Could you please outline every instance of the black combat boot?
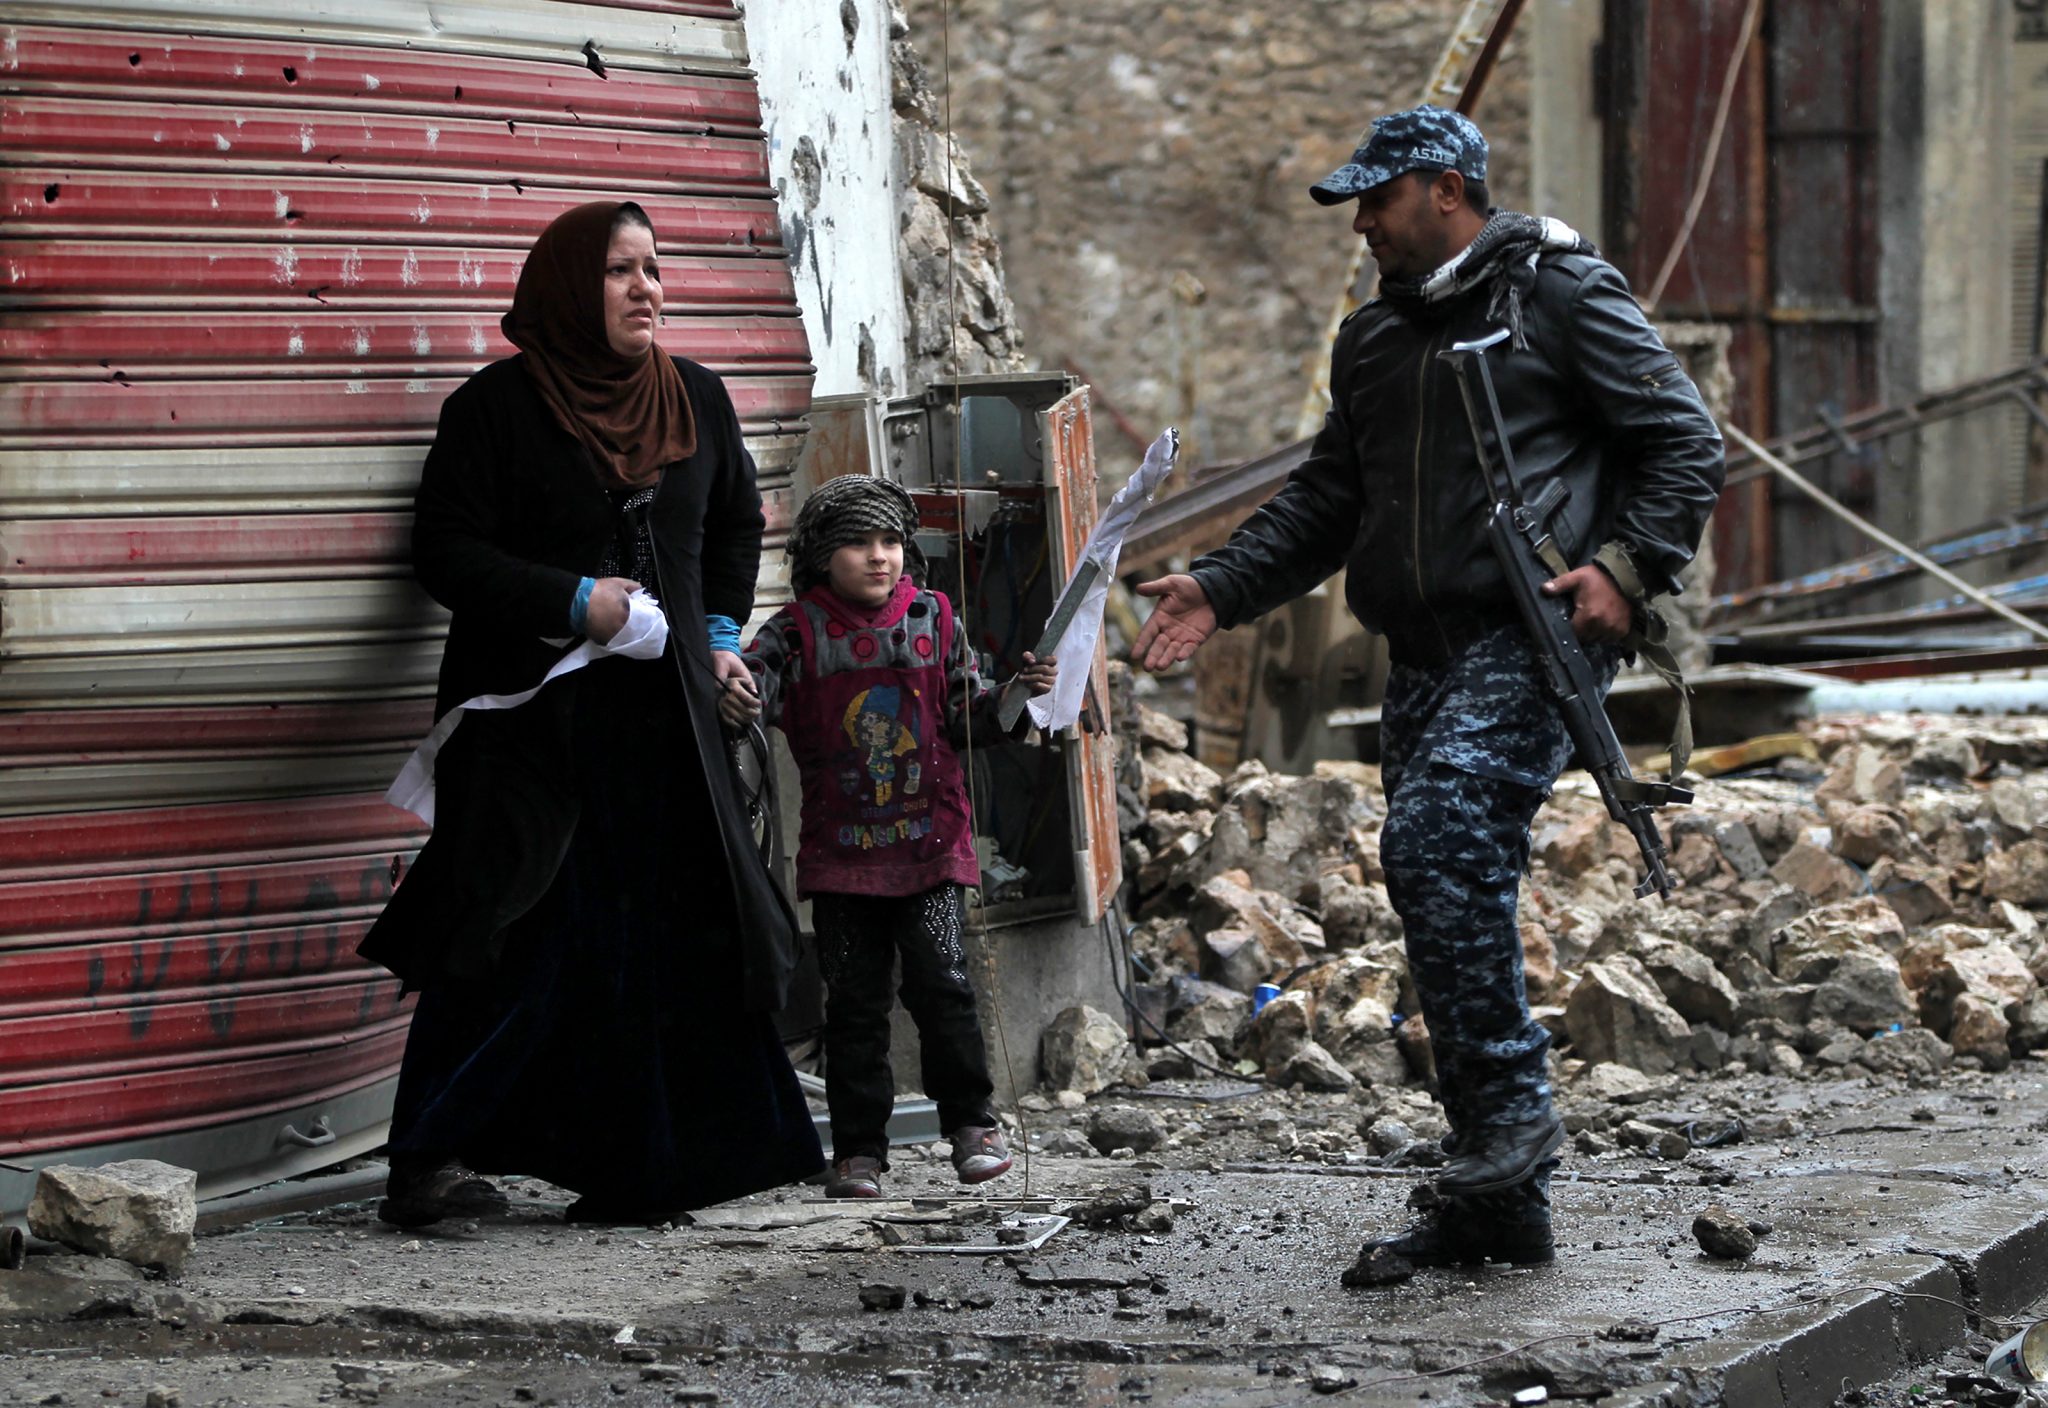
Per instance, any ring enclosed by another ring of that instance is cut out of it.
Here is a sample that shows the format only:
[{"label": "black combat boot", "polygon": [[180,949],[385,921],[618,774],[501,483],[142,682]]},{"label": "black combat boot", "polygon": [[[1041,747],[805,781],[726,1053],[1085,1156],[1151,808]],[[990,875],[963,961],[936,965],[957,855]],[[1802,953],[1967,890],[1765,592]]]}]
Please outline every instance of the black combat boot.
[{"label": "black combat boot", "polygon": [[1437,1186],[1446,1196],[1463,1197],[1499,1191],[1526,1181],[1563,1145],[1565,1134],[1562,1122],[1552,1113],[1521,1124],[1474,1129],[1462,1141],[1463,1146],[1437,1178]]}]

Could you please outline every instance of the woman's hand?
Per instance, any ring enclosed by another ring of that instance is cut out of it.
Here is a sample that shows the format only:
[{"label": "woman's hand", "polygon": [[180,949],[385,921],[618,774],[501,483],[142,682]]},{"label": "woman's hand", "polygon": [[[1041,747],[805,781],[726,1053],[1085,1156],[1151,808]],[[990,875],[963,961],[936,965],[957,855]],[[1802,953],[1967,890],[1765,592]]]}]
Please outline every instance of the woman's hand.
[{"label": "woman's hand", "polygon": [[1023,658],[1025,663],[1023,669],[1019,671],[1018,679],[1026,685],[1032,695],[1043,695],[1052,691],[1057,681],[1058,663],[1056,659],[1039,660],[1032,652],[1025,652]]},{"label": "woman's hand", "polygon": [[720,690],[718,707],[723,721],[736,728],[743,727],[758,718],[762,711],[753,674],[740,655],[726,651],[717,651],[712,654],[714,673],[719,682]]},{"label": "woman's hand", "polygon": [[641,589],[640,584],[630,579],[613,577],[598,580],[593,588],[585,616],[585,637],[598,644],[608,644],[625,625],[630,614],[629,597]]}]

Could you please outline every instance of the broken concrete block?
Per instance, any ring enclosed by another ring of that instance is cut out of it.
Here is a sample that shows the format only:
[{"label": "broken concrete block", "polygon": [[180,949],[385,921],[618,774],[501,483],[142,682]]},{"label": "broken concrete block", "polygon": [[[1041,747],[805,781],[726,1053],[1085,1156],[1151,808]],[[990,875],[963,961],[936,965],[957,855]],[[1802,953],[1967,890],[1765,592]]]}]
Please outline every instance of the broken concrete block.
[{"label": "broken concrete block", "polygon": [[2011,1062],[2010,1026],[2002,1008],[1974,992],[1964,992],[1955,998],[1949,1012],[1948,1042],[1957,1056],[1975,1057],[1987,1071],[2004,1070]]},{"label": "broken concrete block", "polygon": [[1735,1029],[1739,997],[1731,981],[1703,954],[1686,944],[1658,939],[1645,942],[1638,954],[1638,959],[1672,1008],[1690,1024],[1703,1023],[1726,1030]]},{"label": "broken concrete block", "polygon": [[1205,1040],[1221,1051],[1234,1047],[1239,1032],[1250,1016],[1251,1002],[1248,995],[1221,984],[1184,977],[1175,980],[1175,994],[1166,1028],[1170,1039],[1185,1042]]},{"label": "broken concrete block", "polygon": [[1902,861],[1886,858],[1878,861],[1870,869],[1868,876],[1871,887],[1896,913],[1907,930],[1912,930],[1948,919],[1955,912],[1949,873],[1946,868],[1930,862]]},{"label": "broken concrete block", "polygon": [[1340,1275],[1340,1283],[1347,1288],[1377,1288],[1401,1283],[1413,1278],[1415,1266],[1383,1245],[1374,1245],[1363,1248],[1356,1261]]},{"label": "broken concrete block", "polygon": [[1202,968],[1205,976],[1222,985],[1247,995],[1274,975],[1278,967],[1256,934],[1246,929],[1222,928],[1208,933],[1201,941],[1203,955]]},{"label": "broken concrete block", "polygon": [[1536,854],[1549,868],[1567,877],[1582,876],[1615,857],[1634,857],[1637,853],[1633,839],[1625,828],[1609,819],[1604,812],[1588,811],[1573,818],[1555,833],[1546,833],[1536,844]]},{"label": "broken concrete block", "polygon": [[1911,859],[1919,849],[1907,831],[1903,819],[1895,812],[1885,807],[1863,806],[1845,810],[1832,820],[1832,848],[1837,855],[1854,864],[1867,867],[1884,858]]},{"label": "broken concrete block", "polygon": [[1777,978],[1789,983],[1813,983],[1825,980],[1844,955],[1868,948],[1897,955],[1904,946],[1905,927],[1895,911],[1875,897],[1866,896],[1821,907],[1786,924],[1774,937],[1770,963]]},{"label": "broken concrete block", "polygon": [[1187,752],[1190,740],[1189,730],[1186,724],[1140,702],[1137,706],[1137,730],[1140,747],[1148,749],[1156,748],[1174,752]]},{"label": "broken concrete block", "polygon": [[1280,1080],[1290,1059],[1312,1039],[1313,1011],[1312,1000],[1306,992],[1289,991],[1268,1002],[1254,1017],[1241,1045],[1245,1058],[1260,1063],[1269,1079]]},{"label": "broken concrete block", "polygon": [[2025,1001],[2007,1008],[2008,1020],[2011,1026],[2010,1043],[2015,1054],[2039,1050],[2048,1045],[2048,993],[2037,991]]},{"label": "broken concrete block", "polygon": [[1863,1066],[1876,1072],[1911,1077],[1930,1078],[1947,1069],[1953,1060],[1953,1049],[1932,1032],[1920,1027],[1908,1027],[1897,1033],[1882,1033],[1867,1042],[1858,1059]]},{"label": "broken concrete block", "polygon": [[1398,1042],[1391,1041],[1347,1050],[1341,1058],[1345,1067],[1361,1085],[1379,1088],[1399,1087],[1406,1083],[1412,1074],[1407,1058]]},{"label": "broken concrete block", "polygon": [[160,1266],[175,1273],[193,1248],[196,1223],[196,1173],[154,1160],[127,1160],[94,1167],[55,1165],[39,1169],[26,1219],[34,1234],[92,1255],[110,1257],[141,1266]]},{"label": "broken concrete block", "polygon": [[1222,802],[1223,786],[1221,777],[1198,760],[1184,753],[1160,749],[1147,750],[1143,758],[1145,798],[1148,809],[1183,811],[1217,807]]},{"label": "broken concrete block", "polygon": [[1827,978],[1814,989],[1809,1007],[1810,1019],[1831,1021],[1866,1036],[1913,1019],[1914,1004],[1902,979],[1897,959],[1874,949],[1860,949],[1844,955]]},{"label": "broken concrete block", "polygon": [[1981,766],[1976,749],[1965,735],[1943,731],[1928,735],[1916,742],[1905,766],[1906,775],[1915,781],[1938,782],[1960,782],[1975,777]]},{"label": "broken concrete block", "polygon": [[1740,820],[1727,819],[1715,822],[1713,834],[1723,860],[1738,877],[1745,881],[1761,880],[1769,874],[1769,867],[1751,829]]},{"label": "broken concrete block", "polygon": [[1212,1069],[1228,1069],[1225,1059],[1209,1040],[1198,1037],[1185,1040],[1176,1040],[1175,1044],[1157,1047],[1148,1053],[1146,1072],[1149,1080],[1203,1079],[1213,1074]]},{"label": "broken concrete block", "polygon": [[1571,1094],[1576,1100],[1598,1104],[1638,1104],[1664,1096],[1676,1089],[1676,1083],[1669,1077],[1654,1077],[1638,1069],[1608,1061],[1588,1063],[1570,1083]]},{"label": "broken concrete block", "polygon": [[1108,1015],[1083,1004],[1065,1009],[1045,1029],[1041,1038],[1041,1071],[1047,1085],[1054,1090],[1096,1094],[1118,1081],[1133,1054],[1124,1025]]},{"label": "broken concrete block", "polygon": [[1820,904],[1828,904],[1861,893],[1864,888],[1864,880],[1849,864],[1823,847],[1809,840],[1800,840],[1771,868],[1770,877],[1777,882],[1798,889]]},{"label": "broken concrete block", "polygon": [[1310,1039],[1298,1047],[1288,1060],[1280,1078],[1280,1084],[1327,1092],[1347,1090],[1357,1084],[1356,1078],[1321,1045]]},{"label": "broken concrete block", "polygon": [[1566,1022],[1576,1053],[1592,1062],[1614,1061],[1654,1076],[1671,1072],[1689,1063],[1690,1026],[1669,1004],[1640,961],[1625,954],[1589,965],[1566,1008]]},{"label": "broken concrete block", "polygon": [[2027,839],[2003,850],[1993,852],[1985,858],[1982,891],[1986,897],[2030,907],[2048,906],[2048,842]]},{"label": "broken concrete block", "polygon": [[1721,874],[1734,875],[1732,869],[1725,866],[1719,847],[1712,837],[1696,829],[1687,831],[1677,836],[1671,849],[1668,868],[1689,886],[1702,886]]},{"label": "broken concrete block", "polygon": [[1383,884],[1357,884],[1339,871],[1319,876],[1318,884],[1321,906],[1321,921],[1327,944],[1334,949],[1348,949],[1379,941],[1398,940],[1403,932]]},{"label": "broken concrete block", "polygon": [[1433,1052],[1426,1020],[1421,1013],[1407,1014],[1394,1029],[1395,1045],[1413,1078],[1427,1085],[1434,1086],[1437,1078]]},{"label": "broken concrete block", "polygon": [[1905,780],[1903,770],[1880,749],[1867,743],[1852,743],[1837,752],[1831,761],[1828,775],[1815,792],[1815,801],[1822,805],[1834,801],[1862,804],[1894,804],[1903,797]]},{"label": "broken concrete block", "polygon": [[1746,1260],[1757,1250],[1758,1239],[1748,1222],[1724,1207],[1716,1205],[1706,1209],[1696,1216],[1692,1226],[1693,1235],[1704,1253],[1711,1258],[1726,1260]]},{"label": "broken concrete block", "polygon": [[1332,774],[1301,778],[1260,771],[1233,779],[1211,832],[1209,862],[1211,873],[1234,868],[1245,870],[1252,888],[1274,891],[1292,900],[1317,900],[1319,878],[1329,857],[1342,849],[1332,843],[1377,818],[1377,811],[1365,790],[1350,778]]},{"label": "broken concrete block", "polygon": [[1086,1137],[1097,1152],[1107,1155],[1118,1149],[1130,1149],[1138,1153],[1145,1153],[1158,1147],[1166,1137],[1165,1127],[1158,1116],[1150,1110],[1123,1105],[1097,1107],[1091,1112],[1086,1129]]},{"label": "broken concrete block", "polygon": [[1920,1021],[1938,1034],[1949,1035],[1951,1010],[1959,997],[1967,993],[2000,1010],[2028,999],[2039,987],[2026,963],[2011,946],[1988,931],[1947,924],[1917,937],[1908,944],[1901,965],[1907,986],[1916,992]]},{"label": "broken concrete block", "polygon": [[904,1286],[888,1283],[875,1282],[863,1284],[859,1289],[859,1301],[864,1311],[898,1311],[904,1308],[908,1293]]}]

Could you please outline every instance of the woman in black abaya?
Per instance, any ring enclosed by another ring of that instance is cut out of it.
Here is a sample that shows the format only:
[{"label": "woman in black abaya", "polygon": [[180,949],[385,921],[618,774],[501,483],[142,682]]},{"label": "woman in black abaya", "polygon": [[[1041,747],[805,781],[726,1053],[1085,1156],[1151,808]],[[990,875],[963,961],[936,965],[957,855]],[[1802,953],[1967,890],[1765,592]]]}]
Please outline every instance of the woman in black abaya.
[{"label": "woman in black abaya", "polygon": [[517,709],[467,713],[436,759],[436,829],[360,950],[422,992],[405,1054],[390,1141],[391,1175],[380,1217],[406,1227],[504,1206],[503,1194],[479,1173],[530,1173],[579,1193],[572,1219],[651,1221],[814,1174],[824,1163],[808,1109],[771,1023],[794,965],[794,918],[759,857],[739,807],[715,708],[720,689],[751,689],[736,633],[750,612],[763,528],[760,500],[731,399],[717,376],[655,344],[662,297],[652,227],[638,205],[602,202],[571,209],[550,225],[530,252],[503,328],[521,354],[484,368],[447,399],[418,493],[413,554],[420,583],[452,613],[436,712],[478,695],[531,690],[575,634],[606,642],[624,625],[636,586],[654,594],[667,618],[670,642],[659,660],[607,657],[555,681]]}]

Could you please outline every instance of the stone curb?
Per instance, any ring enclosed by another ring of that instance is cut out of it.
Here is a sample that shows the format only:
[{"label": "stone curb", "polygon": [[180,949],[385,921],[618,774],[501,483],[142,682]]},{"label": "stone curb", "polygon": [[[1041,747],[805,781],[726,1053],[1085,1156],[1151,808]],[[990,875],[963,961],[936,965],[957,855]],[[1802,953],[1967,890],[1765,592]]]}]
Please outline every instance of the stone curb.
[{"label": "stone curb", "polygon": [[[1857,1283],[1943,1300],[1912,1299],[1875,1290],[1848,1290],[1825,1302],[1762,1313],[1711,1339],[1676,1351],[1664,1361],[1665,1380],[1628,1389],[1603,1401],[1604,1408],[1827,1408],[1846,1390],[1886,1379],[1961,1343],[1970,1317],[1947,1300],[1972,1305],[1993,1316],[2020,1309],[2048,1294],[2048,1215],[2029,1205],[2023,1222],[1995,1230],[1989,1239],[1968,1250],[1916,1250],[1859,1268]],[[1996,1206],[1977,1209],[1981,1222]]]}]

